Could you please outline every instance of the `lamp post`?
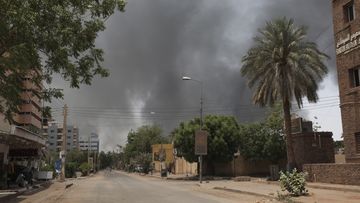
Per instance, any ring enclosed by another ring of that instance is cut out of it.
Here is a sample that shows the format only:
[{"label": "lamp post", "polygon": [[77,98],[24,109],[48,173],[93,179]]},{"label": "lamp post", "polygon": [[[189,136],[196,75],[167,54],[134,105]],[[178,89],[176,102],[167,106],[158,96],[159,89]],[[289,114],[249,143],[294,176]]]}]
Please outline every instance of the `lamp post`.
[{"label": "lamp post", "polygon": [[200,96],[200,130],[202,130],[203,122],[203,82],[192,78],[187,76],[183,76],[182,79],[183,80],[190,80],[195,82],[199,84],[200,84],[201,89]]},{"label": "lamp post", "polygon": [[[201,89],[200,94],[200,130],[202,130],[203,124],[203,82],[199,80],[194,79],[188,76],[184,76],[183,75],[182,80],[190,80],[195,82],[199,84],[200,84]],[[199,158],[199,180],[201,184],[202,182],[202,156],[200,153]]]}]

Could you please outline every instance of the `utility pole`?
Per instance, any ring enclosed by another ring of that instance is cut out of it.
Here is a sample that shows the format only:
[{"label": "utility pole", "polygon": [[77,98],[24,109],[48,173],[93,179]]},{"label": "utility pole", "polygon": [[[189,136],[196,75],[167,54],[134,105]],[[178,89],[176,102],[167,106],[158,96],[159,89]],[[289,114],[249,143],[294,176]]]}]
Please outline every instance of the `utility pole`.
[{"label": "utility pole", "polygon": [[[200,130],[204,129],[203,128],[203,84],[204,83],[200,82],[201,87],[200,104]],[[199,155],[199,182],[202,183],[202,167],[203,169],[202,164],[203,160],[202,159],[202,155]]]},{"label": "utility pole", "polygon": [[[91,166],[90,160],[90,156],[91,144],[91,133],[88,139],[88,158],[87,156],[88,160],[88,164]],[[88,168],[88,175],[90,172],[90,168]]]},{"label": "utility pole", "polygon": [[62,146],[61,163],[62,161],[61,175],[60,179],[61,181],[65,181],[65,161],[66,157],[67,135],[67,106],[65,103],[64,107],[63,112],[64,119],[63,117],[63,122],[62,143],[63,141]]}]

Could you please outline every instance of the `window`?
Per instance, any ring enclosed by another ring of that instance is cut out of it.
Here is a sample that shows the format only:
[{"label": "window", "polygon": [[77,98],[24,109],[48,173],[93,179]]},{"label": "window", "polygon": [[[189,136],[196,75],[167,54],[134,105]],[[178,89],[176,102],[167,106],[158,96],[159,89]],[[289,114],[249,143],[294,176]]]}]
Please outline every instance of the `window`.
[{"label": "window", "polygon": [[360,132],[356,132],[358,133],[355,133],[355,137],[356,151],[357,154],[360,154]]},{"label": "window", "polygon": [[357,68],[353,68],[349,70],[350,86],[351,87],[356,87],[360,86],[360,67],[355,67]]},{"label": "window", "polygon": [[54,130],[50,130],[51,133],[54,133]]},{"label": "window", "polygon": [[71,133],[71,130],[68,130],[68,133]]},{"label": "window", "polygon": [[344,6],[344,16],[345,22],[349,22],[354,20],[355,16],[355,12],[354,1],[350,1],[349,3]]}]

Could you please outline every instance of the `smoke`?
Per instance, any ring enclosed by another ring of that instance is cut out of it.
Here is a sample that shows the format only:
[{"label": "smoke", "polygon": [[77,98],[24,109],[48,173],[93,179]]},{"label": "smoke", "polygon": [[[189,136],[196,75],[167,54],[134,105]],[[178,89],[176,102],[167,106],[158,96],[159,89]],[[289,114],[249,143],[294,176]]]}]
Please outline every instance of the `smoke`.
[{"label": "smoke", "polygon": [[[332,15],[331,1],[325,0],[304,0],[300,1],[292,0],[284,0],[270,1],[266,0],[248,1],[228,0],[224,1],[212,0],[151,0],[130,0],[124,13],[117,13],[107,21],[107,29],[97,38],[97,46],[105,50],[105,66],[109,69],[111,74],[109,78],[95,80],[92,86],[83,86],[78,91],[65,87],[65,101],[69,106],[69,115],[71,122],[77,123],[80,128],[80,134],[86,136],[94,131],[100,134],[101,149],[111,150],[118,144],[125,145],[127,133],[131,129],[135,129],[144,124],[156,124],[165,129],[164,134],[168,133],[181,121],[189,119],[199,115],[201,84],[194,81],[182,81],[181,77],[185,75],[203,82],[204,110],[205,114],[215,113],[229,115],[234,115],[242,122],[254,121],[264,116],[264,110],[251,105],[251,93],[240,74],[241,58],[252,45],[252,39],[257,33],[257,29],[264,26],[265,22],[274,18],[286,16],[294,18],[297,24],[308,26],[309,39],[317,42],[320,48],[333,57],[328,62],[331,76],[336,83],[334,55],[333,48]],[[56,79],[53,86],[65,86],[61,80]],[[52,104],[56,108],[61,104]],[[82,107],[96,107],[87,109]]]}]

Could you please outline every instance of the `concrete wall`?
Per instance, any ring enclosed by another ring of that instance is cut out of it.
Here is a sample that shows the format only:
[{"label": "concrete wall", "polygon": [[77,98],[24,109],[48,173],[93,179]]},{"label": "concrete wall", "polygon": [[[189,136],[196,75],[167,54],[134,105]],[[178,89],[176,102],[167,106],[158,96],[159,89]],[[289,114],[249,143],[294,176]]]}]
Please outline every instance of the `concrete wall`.
[{"label": "concrete wall", "polygon": [[335,154],[335,163],[346,163],[345,156],[344,154]]},{"label": "concrete wall", "polygon": [[186,161],[183,157],[177,157],[175,160],[175,174],[183,174],[196,175],[197,173],[197,163],[190,163]]},{"label": "concrete wall", "polygon": [[[247,160],[243,157],[241,155],[236,157],[233,161],[226,163],[214,163],[214,174],[212,175],[223,176],[238,176],[259,175],[265,175],[269,174],[270,170],[269,168],[271,164],[271,162],[266,160],[262,161],[255,161]],[[207,166],[205,162],[204,165],[204,171],[208,170],[209,174],[211,170],[211,166]]]},{"label": "concrete wall", "polygon": [[308,177],[307,180],[313,182],[321,182],[326,183],[343,184],[356,185],[360,185],[360,164],[354,163],[346,163],[344,164],[304,164],[303,167],[303,171],[308,173]]}]

